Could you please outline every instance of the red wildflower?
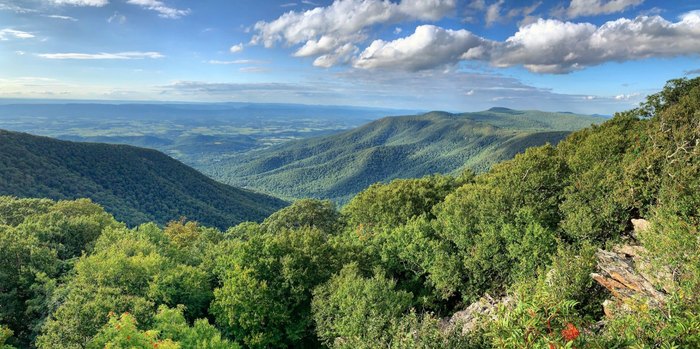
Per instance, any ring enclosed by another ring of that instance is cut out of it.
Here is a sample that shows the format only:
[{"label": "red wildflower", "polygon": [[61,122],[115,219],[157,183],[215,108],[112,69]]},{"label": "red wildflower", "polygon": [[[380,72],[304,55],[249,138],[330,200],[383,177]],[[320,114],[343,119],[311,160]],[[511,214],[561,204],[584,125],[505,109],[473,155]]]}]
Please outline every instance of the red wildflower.
[{"label": "red wildflower", "polygon": [[553,343],[549,343],[549,349],[556,349],[555,345]]},{"label": "red wildflower", "polygon": [[572,341],[578,338],[580,334],[579,330],[571,323],[568,323],[565,329],[561,332],[564,339],[568,342],[568,341]]}]

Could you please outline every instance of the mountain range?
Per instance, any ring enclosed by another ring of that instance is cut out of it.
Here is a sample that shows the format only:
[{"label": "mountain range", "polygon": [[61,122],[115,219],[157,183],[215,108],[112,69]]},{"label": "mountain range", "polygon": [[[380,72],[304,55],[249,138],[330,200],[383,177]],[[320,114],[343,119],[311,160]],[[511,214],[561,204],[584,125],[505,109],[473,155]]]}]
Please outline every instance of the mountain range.
[{"label": "mountain range", "polygon": [[606,118],[562,112],[521,111],[504,108],[493,108],[486,111],[456,114],[444,112],[435,112],[414,116],[386,117],[354,129],[336,134],[287,142],[273,147],[247,153],[238,157],[215,163],[203,170],[212,177],[232,185],[249,188],[287,199],[307,197],[330,199],[342,203],[373,183],[399,178],[414,178],[436,173],[456,174],[465,169],[483,172],[495,163],[508,159],[530,147],[549,143],[556,144],[572,131],[603,122]]}]

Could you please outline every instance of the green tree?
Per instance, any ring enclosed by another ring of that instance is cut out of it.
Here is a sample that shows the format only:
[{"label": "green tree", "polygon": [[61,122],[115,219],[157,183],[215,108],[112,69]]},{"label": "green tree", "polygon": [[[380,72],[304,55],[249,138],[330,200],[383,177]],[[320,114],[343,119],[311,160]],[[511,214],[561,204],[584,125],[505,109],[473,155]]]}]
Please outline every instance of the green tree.
[{"label": "green tree", "polygon": [[408,309],[412,302],[412,296],[409,292],[395,290],[396,282],[386,278],[382,270],[375,270],[373,277],[367,278],[362,276],[356,264],[349,264],[342,269],[339,274],[314,290],[313,309],[317,335],[326,345],[339,348],[378,347],[384,336],[391,327],[393,322],[398,320]]},{"label": "green tree", "polygon": [[315,286],[327,280],[340,266],[335,250],[328,242],[328,235],[316,228],[305,227],[297,230],[285,230],[253,236],[244,241],[238,240],[228,241],[217,258],[217,270],[221,286],[214,291],[215,297],[211,309],[219,325],[235,338],[244,342],[247,346],[259,348],[266,347],[309,346],[314,345],[315,337],[312,332],[312,322],[310,312],[311,292]]},{"label": "green tree", "polygon": [[327,200],[301,199],[296,201],[291,205],[274,213],[264,220],[261,226],[269,232],[273,232],[296,229],[306,227],[313,227],[322,231],[327,234],[336,234],[343,230],[343,224],[341,220],[340,214],[336,211],[335,206],[331,201]]},{"label": "green tree", "polygon": [[347,218],[348,223],[351,228],[364,227],[376,231],[394,228],[407,223],[409,219],[422,215],[430,216],[433,206],[443,201],[445,197],[470,178],[466,173],[460,180],[447,176],[437,175],[424,177],[419,179],[398,179],[386,184],[379,183],[374,184],[357,195],[343,208],[343,212]]}]

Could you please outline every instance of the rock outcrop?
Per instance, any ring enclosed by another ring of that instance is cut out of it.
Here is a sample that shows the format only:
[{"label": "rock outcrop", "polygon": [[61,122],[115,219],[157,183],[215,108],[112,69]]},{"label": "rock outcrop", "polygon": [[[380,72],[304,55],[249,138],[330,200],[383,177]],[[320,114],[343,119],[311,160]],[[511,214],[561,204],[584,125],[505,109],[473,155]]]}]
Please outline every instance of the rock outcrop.
[{"label": "rock outcrop", "polygon": [[[617,245],[611,251],[599,250],[596,254],[598,260],[597,271],[590,276],[601,285],[611,292],[613,299],[607,301],[603,304],[606,315],[610,316],[616,311],[627,309],[631,301],[641,301],[652,307],[660,307],[666,304],[667,294],[672,291],[672,280],[670,271],[653,267],[646,255],[646,249],[636,244]],[[651,226],[647,220],[639,219],[632,222],[635,228],[634,236]]]},{"label": "rock outcrop", "polygon": [[457,326],[461,326],[461,333],[464,335],[476,329],[479,323],[483,322],[485,320],[495,320],[499,305],[510,306],[513,302],[512,297],[506,297],[499,299],[495,299],[486,293],[486,295],[463,310],[455,313],[450,317],[443,319],[441,325],[444,331],[453,331]]}]

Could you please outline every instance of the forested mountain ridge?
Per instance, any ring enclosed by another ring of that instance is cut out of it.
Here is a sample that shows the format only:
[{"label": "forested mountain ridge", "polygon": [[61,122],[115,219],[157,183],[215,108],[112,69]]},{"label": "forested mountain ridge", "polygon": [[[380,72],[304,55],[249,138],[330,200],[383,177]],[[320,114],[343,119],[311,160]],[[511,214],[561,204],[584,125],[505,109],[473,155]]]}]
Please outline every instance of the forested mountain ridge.
[{"label": "forested mountain ridge", "polygon": [[54,199],[89,198],[103,206],[119,220],[132,225],[153,221],[163,224],[181,217],[195,219],[210,226],[227,227],[245,221],[261,220],[286,204],[283,201],[261,194],[228,186],[212,180],[191,168],[157,151],[129,146],[94,143],[78,143],[0,130],[0,195],[9,195],[21,197],[44,197]]},{"label": "forested mountain ridge", "polygon": [[399,178],[414,178],[436,173],[455,174],[466,168],[482,172],[497,162],[511,158],[528,147],[549,143],[556,144],[570,132],[605,120],[601,118],[567,113],[553,113],[534,111],[520,111],[503,108],[493,108],[484,112],[456,114],[436,112],[415,116],[387,117],[339,134],[290,142],[272,148],[254,152],[238,158],[213,165],[207,172],[213,177],[236,186],[244,186],[286,198],[313,197],[345,202],[372,183]]}]

